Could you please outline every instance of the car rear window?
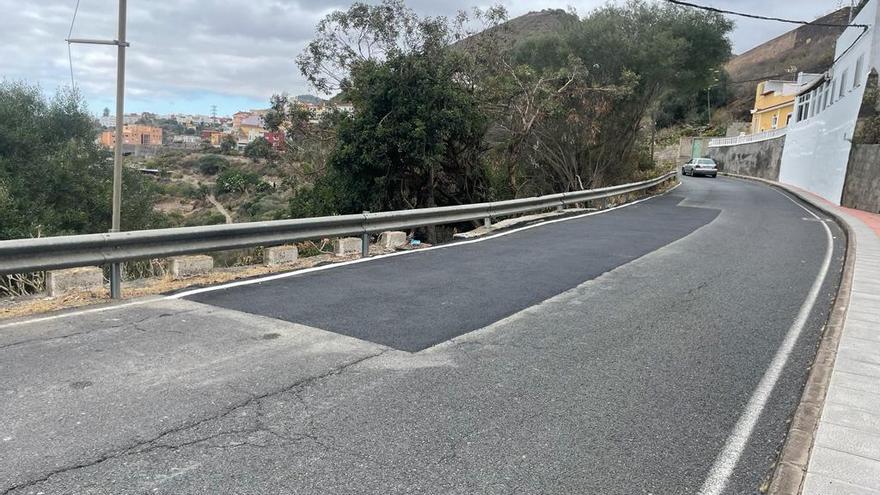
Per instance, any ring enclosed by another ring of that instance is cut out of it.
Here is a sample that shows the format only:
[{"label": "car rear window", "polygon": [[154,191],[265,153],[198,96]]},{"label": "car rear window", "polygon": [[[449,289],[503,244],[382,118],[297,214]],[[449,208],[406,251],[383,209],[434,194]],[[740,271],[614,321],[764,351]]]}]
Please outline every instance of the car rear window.
[{"label": "car rear window", "polygon": [[700,164],[709,165],[715,165],[715,163],[713,160],[709,159],[701,159],[697,162]]}]

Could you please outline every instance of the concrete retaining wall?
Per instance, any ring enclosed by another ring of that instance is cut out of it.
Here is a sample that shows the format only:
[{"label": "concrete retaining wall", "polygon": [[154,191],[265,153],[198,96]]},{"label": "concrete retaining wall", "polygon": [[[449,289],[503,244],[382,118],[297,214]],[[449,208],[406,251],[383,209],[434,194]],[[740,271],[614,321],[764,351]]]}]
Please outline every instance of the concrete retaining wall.
[{"label": "concrete retaining wall", "polygon": [[738,145],[708,148],[707,157],[711,158],[717,162],[720,171],[777,181],[779,178],[780,168],[786,136],[782,136],[774,139]]}]

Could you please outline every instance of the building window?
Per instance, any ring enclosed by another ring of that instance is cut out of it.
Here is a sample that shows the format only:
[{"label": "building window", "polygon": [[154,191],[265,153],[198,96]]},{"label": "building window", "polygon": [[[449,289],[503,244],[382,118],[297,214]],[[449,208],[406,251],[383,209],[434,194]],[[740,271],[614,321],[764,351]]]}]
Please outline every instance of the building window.
[{"label": "building window", "polygon": [[790,125],[792,118],[792,113],[788,113],[786,119],[786,126]]},{"label": "building window", "polygon": [[840,88],[839,97],[842,98],[845,96],[845,92],[847,85],[848,74],[848,70],[844,70],[842,74],[841,75],[840,84]]},{"label": "building window", "polygon": [[860,55],[856,63],[854,76],[853,81],[853,88],[860,86],[861,75],[863,70],[864,62],[864,55]]},{"label": "building window", "polygon": [[837,92],[837,79],[834,79],[832,83],[832,87],[830,95],[830,104],[834,103]]},{"label": "building window", "polygon": [[777,129],[778,127],[778,123],[779,117],[778,113],[776,114],[774,114],[771,119],[771,128],[773,129]]}]

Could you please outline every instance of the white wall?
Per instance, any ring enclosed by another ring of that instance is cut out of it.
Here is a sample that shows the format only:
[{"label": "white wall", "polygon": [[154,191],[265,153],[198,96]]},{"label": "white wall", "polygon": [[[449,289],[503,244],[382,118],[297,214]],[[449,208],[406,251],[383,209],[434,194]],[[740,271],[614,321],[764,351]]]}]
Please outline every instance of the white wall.
[{"label": "white wall", "polygon": [[[863,31],[859,28],[850,28],[838,39],[835,57],[841,59],[828,71],[832,78],[831,88],[836,90],[831,104],[810,117],[790,125],[783,152],[779,181],[797,186],[819,195],[836,204],[840,204],[851,146],[851,142],[868,75],[872,68],[877,67],[880,50],[874,28],[878,20],[877,0],[871,0],[852,23],[872,25],[871,29],[859,39]],[[840,82],[844,71],[848,72],[844,95],[840,97]],[[856,64],[860,56],[864,57],[861,71],[855,75]],[[858,86],[853,87],[854,76],[858,78]],[[857,38],[858,42],[844,54]]]}]

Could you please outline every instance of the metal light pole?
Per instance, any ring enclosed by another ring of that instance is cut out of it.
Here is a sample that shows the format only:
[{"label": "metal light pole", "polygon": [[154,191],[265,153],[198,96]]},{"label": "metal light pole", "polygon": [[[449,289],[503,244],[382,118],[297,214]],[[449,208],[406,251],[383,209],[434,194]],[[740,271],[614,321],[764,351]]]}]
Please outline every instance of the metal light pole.
[{"label": "metal light pole", "polygon": [[[124,135],[123,131],[124,117],[125,50],[129,45],[126,38],[127,0],[119,0],[118,35],[117,40],[71,39],[67,39],[67,43],[114,45],[118,47],[117,70],[116,115],[113,184],[111,232],[119,232],[121,227],[122,177]],[[117,299],[121,297],[121,264],[114,262],[111,266],[110,281],[111,297]]]}]

